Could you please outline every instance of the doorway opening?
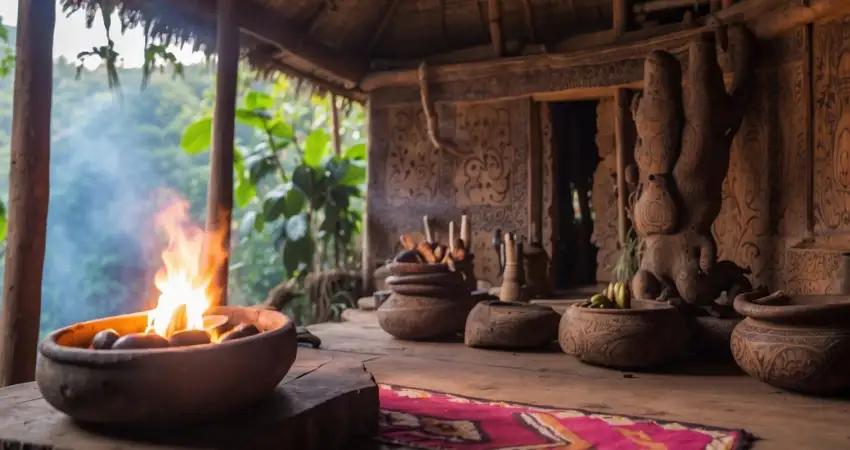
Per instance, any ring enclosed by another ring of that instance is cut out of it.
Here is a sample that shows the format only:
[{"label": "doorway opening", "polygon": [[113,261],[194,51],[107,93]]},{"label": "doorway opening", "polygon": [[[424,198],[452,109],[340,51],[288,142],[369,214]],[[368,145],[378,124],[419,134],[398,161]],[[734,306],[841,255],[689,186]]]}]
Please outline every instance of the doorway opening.
[{"label": "doorway opening", "polygon": [[552,134],[552,147],[554,155],[554,178],[556,193],[555,213],[557,217],[556,242],[554,259],[557,278],[552,282],[554,289],[573,291],[582,287],[596,287],[597,249],[591,240],[596,216],[592,203],[592,191],[594,174],[600,161],[599,153],[596,142],[598,101],[553,102],[551,106]]}]

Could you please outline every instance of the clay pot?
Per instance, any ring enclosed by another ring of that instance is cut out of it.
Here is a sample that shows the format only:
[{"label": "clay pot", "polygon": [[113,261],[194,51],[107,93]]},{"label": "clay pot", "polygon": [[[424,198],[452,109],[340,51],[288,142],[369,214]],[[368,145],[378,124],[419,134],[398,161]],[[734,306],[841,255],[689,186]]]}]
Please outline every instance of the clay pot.
[{"label": "clay pot", "polygon": [[480,301],[470,312],[466,321],[465,334],[465,345],[476,348],[493,348],[510,349],[540,347],[550,343],[557,338],[560,315],[548,307],[530,304],[509,303],[497,301]]},{"label": "clay pot", "polygon": [[295,326],[291,320],[279,312],[263,309],[231,306],[214,308],[210,313],[229,316],[232,323],[250,323],[264,332],[225,343],[166,348],[122,350],[91,350],[86,347],[97,332],[110,328],[122,335],[143,331],[147,324],[147,313],[138,313],[81,323],[52,332],[39,344],[36,374],[36,382],[45,400],[56,409],[82,422],[118,424],[159,425],[197,421],[245,407],[268,396],[284,377],[294,362],[297,350]]},{"label": "clay pot", "polygon": [[394,293],[377,309],[378,323],[385,332],[397,338],[407,340],[437,340],[449,337],[463,332],[467,317],[475,302],[469,294],[462,294],[453,298],[441,298],[418,296],[410,296]]},{"label": "clay pot", "polygon": [[828,394],[850,389],[850,297],[842,295],[817,295],[792,297],[782,304],[763,305],[757,304],[764,293],[740,294],[734,301],[735,310],[747,317],[735,328],[731,338],[731,351],[738,365],[748,374],[774,386],[794,391],[815,394]]},{"label": "clay pot", "polygon": [[395,275],[423,274],[450,273],[449,267],[445,264],[442,263],[434,264],[414,263],[398,262],[393,262],[387,266],[389,272]]},{"label": "clay pot", "polygon": [[624,369],[650,367],[660,365],[685,355],[688,349],[689,332],[684,318],[674,307],[662,302],[634,299],[632,303],[632,309],[598,309],[584,308],[577,304],[568,308],[562,317],[559,329],[559,343],[563,351],[585,362]]},{"label": "clay pot", "polygon": [[731,356],[730,349],[730,340],[734,329],[743,319],[743,317],[721,317],[702,316],[695,317],[692,323],[693,329],[691,340],[692,351],[700,355],[716,357],[727,357]]}]

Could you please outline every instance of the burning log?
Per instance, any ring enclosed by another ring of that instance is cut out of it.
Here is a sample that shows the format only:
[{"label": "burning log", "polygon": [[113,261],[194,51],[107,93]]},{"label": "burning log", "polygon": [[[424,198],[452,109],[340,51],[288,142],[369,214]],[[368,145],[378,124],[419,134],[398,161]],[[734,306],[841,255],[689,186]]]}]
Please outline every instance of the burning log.
[{"label": "burning log", "polygon": [[179,331],[187,329],[188,323],[187,312],[187,308],[186,304],[181,304],[176,307],[173,312],[165,332],[165,336],[169,338]]},{"label": "burning log", "polygon": [[202,345],[211,343],[211,338],[209,333],[204,330],[183,330],[175,333],[169,340],[170,346],[175,347],[198,345]]}]

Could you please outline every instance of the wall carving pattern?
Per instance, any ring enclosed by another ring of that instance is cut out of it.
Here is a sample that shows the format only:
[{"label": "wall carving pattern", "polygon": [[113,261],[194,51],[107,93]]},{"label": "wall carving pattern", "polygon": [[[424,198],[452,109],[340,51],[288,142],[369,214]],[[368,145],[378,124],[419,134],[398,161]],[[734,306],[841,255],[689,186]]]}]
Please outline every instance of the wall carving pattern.
[{"label": "wall carving pattern", "polygon": [[[758,91],[734,144],[729,172],[724,185],[722,210],[713,230],[718,242],[719,257],[752,269],[755,283],[795,293],[827,292],[833,290],[832,278],[839,265],[839,253],[850,240],[850,17],[829,23],[814,25],[811,33],[804,27],[786,36],[759,44]],[[471,155],[460,159],[436,152],[427,144],[421,108],[403,102],[419,100],[414,89],[408,97],[401,88],[375,92],[376,106],[372,108],[373,138],[370,161],[369,231],[371,247],[378,259],[392,256],[400,232],[420,229],[423,213],[435,217],[440,234],[445,233],[446,224],[464,211],[471,215],[475,236],[476,269],[480,278],[496,283],[496,258],[490,244],[493,228],[526,232],[528,194],[527,137],[528,109],[524,100],[439,105],[442,132],[471,150]],[[642,65],[640,61],[567,77],[541,69],[534,79],[520,80],[511,74],[495,74],[490,80],[462,81],[435,85],[434,98],[463,100],[492,98],[526,91],[545,92],[586,85],[603,86],[633,78]],[[598,248],[598,280],[605,281],[616,258],[616,218],[613,101],[604,99],[599,103],[597,144],[601,159],[592,187],[593,205],[597,215],[593,239]],[[557,206],[549,108],[542,103],[540,117],[543,166],[542,237],[547,252],[554,252]],[[508,172],[508,182],[496,183],[500,171]]]},{"label": "wall carving pattern", "polygon": [[813,30],[814,112],[814,170],[818,175],[814,180],[814,215],[816,232],[850,232],[850,16],[843,20],[823,25],[815,25]]},{"label": "wall carving pattern", "polygon": [[[542,206],[541,241],[546,252],[552,259],[556,245],[556,237],[553,232],[557,226],[557,210],[556,187],[554,178],[555,156],[552,146],[552,121],[549,103],[539,103],[540,113],[540,139],[542,163]],[[553,263],[550,267],[550,277],[555,275]]]},{"label": "wall carving pattern", "polygon": [[[402,232],[421,231],[423,214],[433,218],[433,230],[444,239],[448,236],[448,221],[454,220],[459,228],[460,216],[465,213],[469,215],[474,233],[473,247],[476,258],[476,277],[497,283],[498,261],[491,245],[493,232],[496,228],[526,234],[528,225],[528,106],[523,100],[454,105],[439,105],[440,129],[457,142],[464,154],[459,158],[435,149],[430,144],[425,133],[424,114],[420,106],[402,105],[373,109],[374,132],[378,134],[370,154],[369,215],[369,241],[378,261],[391,257],[399,250],[398,237]],[[386,136],[386,145],[382,145],[382,136]]]},{"label": "wall carving pattern", "polygon": [[781,39],[760,43],[760,53],[772,57],[764,59],[757,73],[758,90],[734,143],[729,172],[724,185],[722,211],[714,225],[720,259],[729,259],[752,270],[754,284],[787,289],[794,292],[821,291],[826,288],[823,283],[832,273],[816,275],[821,281],[811,279],[807,270],[818,259],[821,266],[830,266],[822,261],[826,256],[801,250],[788,250],[786,244],[805,235],[809,226],[810,184],[811,175],[810,150],[809,76],[806,55],[808,32],[803,28]]},{"label": "wall carving pattern", "polygon": [[615,264],[619,253],[618,246],[618,222],[617,199],[615,195],[616,179],[616,142],[614,125],[615,121],[615,104],[612,98],[600,99],[597,108],[597,128],[596,145],[599,152],[600,161],[594,174],[591,195],[592,206],[596,216],[591,242],[598,248],[596,277],[597,281],[605,282],[611,281],[613,268]]}]

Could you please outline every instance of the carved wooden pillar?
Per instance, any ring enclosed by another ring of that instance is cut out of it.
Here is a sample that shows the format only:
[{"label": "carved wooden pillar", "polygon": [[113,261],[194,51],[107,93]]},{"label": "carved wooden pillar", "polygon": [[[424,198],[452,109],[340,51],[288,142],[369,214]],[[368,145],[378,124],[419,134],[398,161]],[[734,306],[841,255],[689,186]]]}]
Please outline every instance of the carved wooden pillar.
[{"label": "carved wooden pillar", "polygon": [[619,36],[623,35],[628,29],[629,6],[631,2],[628,0],[612,0],[612,6],[613,10],[612,15],[613,28],[616,35]]},{"label": "carved wooden pillar", "polygon": [[34,377],[40,321],[43,268],[49,195],[50,135],[53,63],[52,59],[56,3],[52,0],[19,0],[18,13],[11,148],[10,189],[8,212],[9,218],[4,280],[2,316],[0,322],[0,387],[31,381]]},{"label": "carved wooden pillar", "polygon": [[[235,108],[237,89],[239,46],[239,29],[235,21],[236,0],[218,0],[217,13],[217,47],[218,55],[214,117],[207,204],[207,230],[213,230],[222,235],[222,244],[227,253],[230,248],[230,234],[233,200],[234,133],[235,125]],[[229,257],[226,257],[215,275],[214,286],[220,287],[220,292],[213,300],[213,304],[224,305],[227,301],[227,292]]]}]

